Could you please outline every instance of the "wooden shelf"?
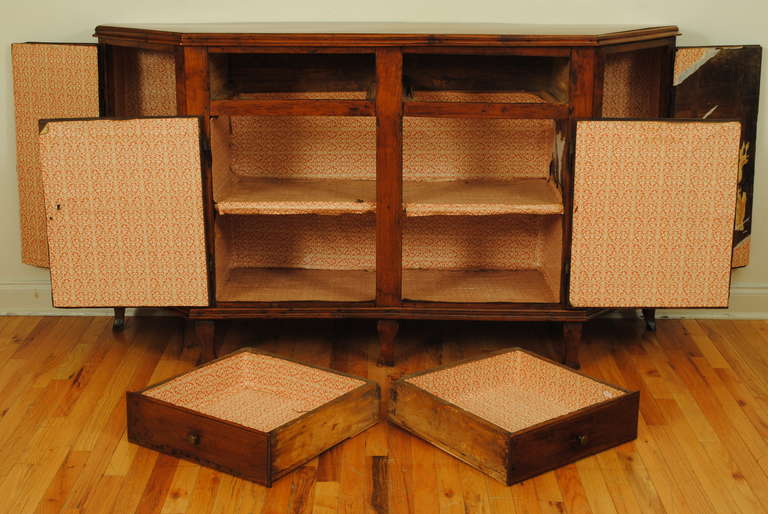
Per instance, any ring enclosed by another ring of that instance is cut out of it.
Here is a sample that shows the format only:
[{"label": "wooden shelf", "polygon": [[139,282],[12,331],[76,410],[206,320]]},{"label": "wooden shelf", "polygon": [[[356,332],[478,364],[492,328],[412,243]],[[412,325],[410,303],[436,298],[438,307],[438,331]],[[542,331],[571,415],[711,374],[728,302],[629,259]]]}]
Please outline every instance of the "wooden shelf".
[{"label": "wooden shelf", "polygon": [[222,215],[267,214],[322,214],[329,215],[366,213],[375,211],[375,181],[326,179],[312,180],[258,179],[241,179],[226,186],[216,203],[216,211]]},{"label": "wooden shelf", "polygon": [[562,103],[508,103],[464,102],[430,102],[408,101],[403,104],[403,112],[405,116],[426,117],[473,118],[541,119],[567,119],[570,114],[570,105]]},{"label": "wooden shelf", "polygon": [[[375,211],[375,181],[326,179],[314,180],[255,179],[242,179],[227,186],[216,203],[216,209],[219,215],[255,215],[321,214],[326,215],[361,214]],[[555,215],[563,213],[562,199],[559,191],[546,179],[519,179],[512,181],[457,181],[435,182],[408,181],[404,183],[405,211],[407,216],[532,214],[537,215]]]},{"label": "wooden shelf", "polygon": [[424,90],[416,90],[412,92],[410,101],[415,102],[469,103],[512,103],[516,104],[523,103],[561,103],[551,94],[545,91],[497,91],[441,90],[430,91]]},{"label": "wooden shelf", "polygon": [[479,118],[563,119],[568,118],[570,110],[569,105],[560,101],[547,91],[467,91],[439,90],[433,91],[417,90],[412,93],[412,97],[404,103],[404,115],[409,116],[432,117]]},{"label": "wooden shelf", "polygon": [[518,179],[513,181],[470,181],[420,182],[408,181],[404,183],[405,212],[407,216],[464,215],[536,214],[541,215],[563,214],[563,206],[561,194],[551,182],[544,179]]},{"label": "wooden shelf", "polygon": [[320,301],[347,302],[369,301],[375,299],[376,283],[375,272],[360,270],[329,270],[286,268],[234,268],[229,272],[223,285],[219,284],[216,301],[249,302]]},{"label": "wooden shelf", "polygon": [[216,100],[211,101],[211,115],[240,115],[263,116],[292,116],[296,115],[315,116],[375,116],[375,107],[373,102],[365,100],[300,99],[272,99],[234,98],[236,99]]},{"label": "wooden shelf", "polygon": [[491,303],[495,302],[528,303],[555,303],[559,301],[559,294],[552,291],[540,270],[535,269],[519,270],[472,270],[466,271],[405,269],[403,273],[403,298],[409,300],[441,302]]},{"label": "wooden shelf", "polygon": [[367,91],[346,91],[331,90],[327,91],[288,91],[256,92],[232,94],[214,98],[213,100],[259,100],[263,101],[274,100],[369,100]]}]

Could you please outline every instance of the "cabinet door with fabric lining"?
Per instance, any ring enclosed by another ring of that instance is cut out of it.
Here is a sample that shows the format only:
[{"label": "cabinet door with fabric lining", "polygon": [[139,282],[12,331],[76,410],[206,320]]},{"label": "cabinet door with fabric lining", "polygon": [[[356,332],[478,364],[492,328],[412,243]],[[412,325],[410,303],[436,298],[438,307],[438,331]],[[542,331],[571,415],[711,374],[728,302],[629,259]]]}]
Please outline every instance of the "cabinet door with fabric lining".
[{"label": "cabinet door with fabric lining", "polygon": [[673,117],[678,118],[733,119],[740,120],[742,124],[741,146],[733,246],[733,267],[747,266],[749,259],[749,254],[752,219],[753,187],[754,183],[757,124],[762,54],[762,48],[757,45],[739,46],[685,47],[677,49],[675,61]]},{"label": "cabinet door with fabric lining", "polygon": [[97,46],[93,44],[22,43],[11,45],[15,110],[17,168],[20,210],[22,263],[48,268],[48,252],[43,195],[43,188],[38,156],[38,121],[44,118],[97,117],[100,113],[99,88],[99,74]]},{"label": "cabinet door with fabric lining", "polygon": [[719,121],[600,120],[578,122],[576,131],[572,239],[569,298],[573,307],[726,307],[728,303],[735,200],[739,161],[740,123]]},{"label": "cabinet door with fabric lining", "polygon": [[40,160],[44,186],[54,307],[174,306],[204,306],[209,304],[200,145],[200,122],[196,117],[161,118],[54,120],[40,123]]}]

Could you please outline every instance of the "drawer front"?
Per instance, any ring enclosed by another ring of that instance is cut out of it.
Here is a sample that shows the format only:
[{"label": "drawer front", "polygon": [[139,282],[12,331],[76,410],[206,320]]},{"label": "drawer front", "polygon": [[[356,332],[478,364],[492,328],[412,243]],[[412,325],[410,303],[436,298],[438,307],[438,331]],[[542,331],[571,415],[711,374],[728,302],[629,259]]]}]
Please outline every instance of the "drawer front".
[{"label": "drawer front", "polygon": [[628,441],[636,439],[639,407],[639,392],[633,392],[602,405],[569,415],[513,436],[510,442],[510,457],[507,483],[512,484]]},{"label": "drawer front", "polygon": [[268,441],[266,434],[202,415],[135,393],[127,393],[127,401],[128,437],[131,442],[168,454],[185,459],[265,485],[270,485]]}]

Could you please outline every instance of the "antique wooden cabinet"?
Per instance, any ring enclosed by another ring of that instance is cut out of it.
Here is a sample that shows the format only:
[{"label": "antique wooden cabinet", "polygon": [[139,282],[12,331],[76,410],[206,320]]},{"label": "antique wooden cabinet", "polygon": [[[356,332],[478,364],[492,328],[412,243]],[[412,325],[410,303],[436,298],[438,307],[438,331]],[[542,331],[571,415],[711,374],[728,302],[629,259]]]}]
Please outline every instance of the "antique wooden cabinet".
[{"label": "antique wooden cabinet", "polygon": [[656,307],[726,307],[731,266],[745,264],[748,253],[760,47],[676,48],[677,28],[403,24],[271,24],[98,26],[98,45],[19,44],[13,51],[24,262],[50,267],[55,307],[115,306],[118,326],[126,306],[171,306],[193,321],[207,360],[215,356],[214,320],[226,318],[364,317],[378,320],[382,362],[391,362],[400,318],[562,321],[565,341],[564,361],[575,366],[582,323],[612,308],[642,308],[650,325]]}]

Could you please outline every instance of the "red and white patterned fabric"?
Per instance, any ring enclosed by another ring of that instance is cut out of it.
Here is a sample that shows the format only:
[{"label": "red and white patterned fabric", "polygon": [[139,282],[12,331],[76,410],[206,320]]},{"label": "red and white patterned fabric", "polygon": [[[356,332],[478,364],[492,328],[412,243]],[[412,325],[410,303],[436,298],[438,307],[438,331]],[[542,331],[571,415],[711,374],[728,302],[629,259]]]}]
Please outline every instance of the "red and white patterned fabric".
[{"label": "red and white patterned fabric", "polygon": [[602,116],[606,118],[649,118],[660,117],[660,104],[659,99],[661,90],[660,75],[661,70],[658,49],[650,49],[642,51],[614,53],[607,56],[605,60],[603,89]]},{"label": "red and white patterned fabric", "polygon": [[326,179],[341,178],[349,180],[376,180],[376,120],[372,117],[326,117],[320,116],[268,117],[232,116],[231,121],[231,169],[235,175],[243,177],[291,179]]},{"label": "red and white patterned fabric", "polygon": [[243,351],[187,373],[150,389],[144,395],[265,432],[270,431],[365,384],[362,380],[263,354]]},{"label": "red and white patterned fabric", "polygon": [[710,59],[720,52],[720,49],[715,47],[689,47],[687,48],[680,48],[676,49],[673,80],[674,85],[680,84],[688,77]]},{"label": "red and white patterned fabric", "polygon": [[749,262],[751,242],[751,236],[749,236],[733,247],[732,264],[733,268],[746,266]]},{"label": "red and white patterned fabric", "polygon": [[99,117],[99,95],[97,45],[51,44],[13,44],[12,55],[16,131],[16,151],[21,227],[22,262],[46,268],[49,264],[42,181],[38,155],[38,123],[40,119],[83,117]]},{"label": "red and white patterned fabric", "polygon": [[563,367],[519,350],[515,350],[505,353],[413,377],[408,382],[512,433],[540,423],[607,400],[623,394],[621,390],[608,386]]},{"label": "red and white patterned fabric", "polygon": [[549,178],[550,164],[553,158],[555,131],[554,120],[467,119],[412,117],[404,117],[403,122],[403,180],[424,181],[465,180],[507,180],[519,178]]},{"label": "red and white patterned fabric", "polygon": [[40,132],[40,162],[43,176],[51,262],[51,276],[54,306],[61,307],[108,306],[204,306],[208,304],[208,293],[200,153],[199,149],[200,131],[198,118],[144,118],[146,119],[51,121]]},{"label": "red and white patterned fabric", "polygon": [[740,124],[736,122],[582,121],[577,125],[570,286],[570,303],[576,307],[725,307],[728,303],[734,209],[739,161]]},{"label": "red and white patterned fabric", "polygon": [[175,67],[175,53],[161,52],[142,49],[134,49],[132,64],[135,68],[135,73],[125,74],[126,110],[129,116],[173,116],[177,114],[176,82]]},{"label": "red and white patterned fabric", "polygon": [[[553,120],[457,119],[405,117],[403,121],[403,172],[405,180],[424,181],[457,180],[506,180],[518,178],[548,178],[554,147],[555,130]],[[258,117],[232,116],[231,121],[231,169],[236,176],[245,177],[296,179],[342,178],[349,180],[376,180],[376,140],[375,117]]]}]

